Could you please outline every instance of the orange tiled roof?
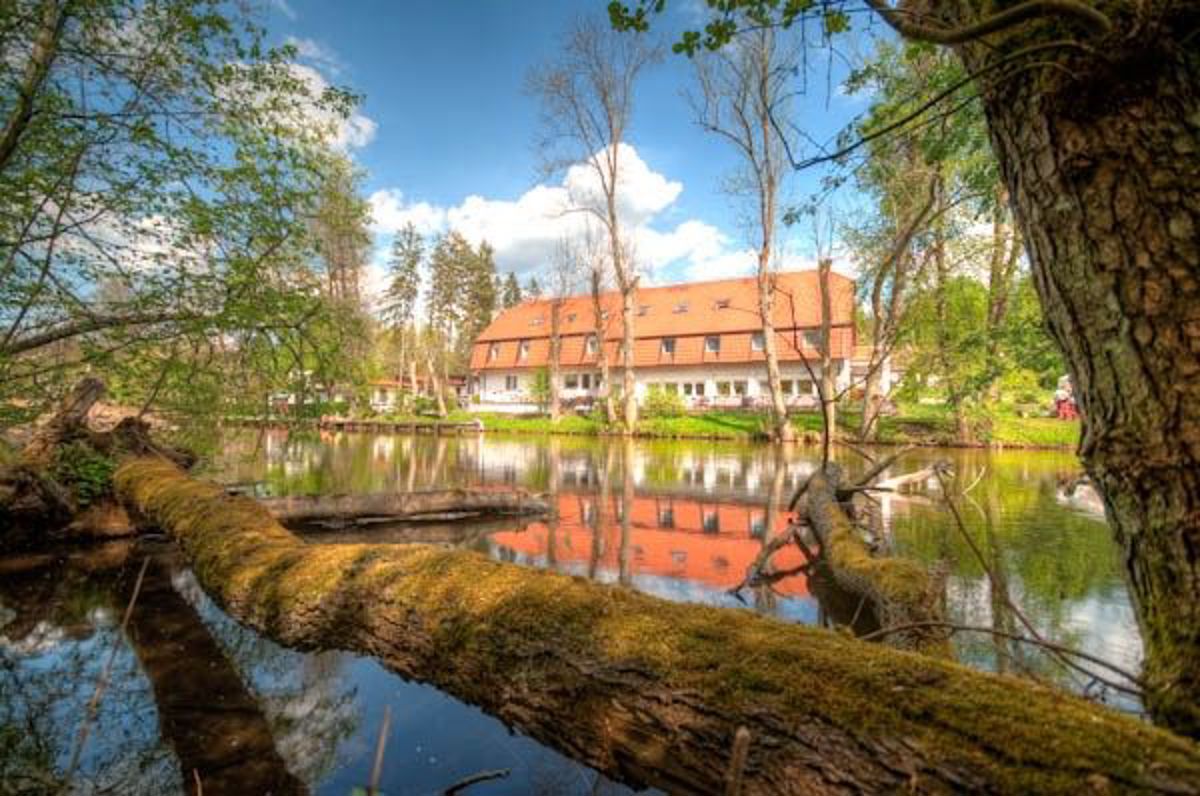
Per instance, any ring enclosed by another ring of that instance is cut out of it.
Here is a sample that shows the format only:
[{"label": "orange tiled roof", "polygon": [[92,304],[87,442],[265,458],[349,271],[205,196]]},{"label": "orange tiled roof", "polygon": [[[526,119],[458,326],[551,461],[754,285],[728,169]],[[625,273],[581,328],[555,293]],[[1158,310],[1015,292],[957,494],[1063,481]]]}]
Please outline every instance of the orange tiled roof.
[{"label": "orange tiled roof", "polygon": [[[655,365],[697,365],[763,361],[765,354],[752,348],[752,335],[760,329],[756,279],[746,278],[644,288],[637,292],[638,311],[634,357],[637,368]],[[478,337],[471,353],[471,370],[540,367],[549,363],[551,301],[547,300],[526,301],[501,313]],[[819,285],[816,271],[777,273],[774,318],[777,331],[777,350],[781,360],[798,360],[802,351],[807,358],[815,357],[816,349],[793,330],[817,329],[821,320]],[[595,364],[597,356],[587,350],[588,339],[595,329],[591,296],[573,296],[564,300],[560,312],[563,366]],[[839,359],[850,355],[855,341],[853,325],[854,283],[844,276],[832,274],[833,355]],[[605,349],[609,364],[620,364],[621,306],[620,295],[611,291],[600,296],[605,318]],[[707,351],[705,337],[720,335],[720,352]],[[676,337],[674,355],[662,351],[661,338]]]}]

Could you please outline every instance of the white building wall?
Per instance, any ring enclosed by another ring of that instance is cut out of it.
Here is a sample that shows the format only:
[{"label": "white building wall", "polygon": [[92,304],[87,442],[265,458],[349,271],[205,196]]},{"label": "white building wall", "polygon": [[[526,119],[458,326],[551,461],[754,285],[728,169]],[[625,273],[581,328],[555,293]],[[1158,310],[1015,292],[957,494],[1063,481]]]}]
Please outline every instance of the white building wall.
[{"label": "white building wall", "polygon": [[[675,391],[692,403],[699,403],[702,385],[702,396],[708,405],[735,404],[743,397],[756,401],[769,397],[766,366],[760,363],[676,367],[666,366],[640,368],[636,372],[635,381],[638,400],[644,400],[653,385]],[[475,388],[479,403],[528,403],[532,398],[535,372],[527,370],[490,370],[479,372]],[[781,379],[792,382],[792,403],[802,405],[815,403],[818,395],[817,388],[804,364],[784,362],[781,366]],[[597,396],[599,372],[591,370],[568,369],[563,370],[563,388],[560,394],[563,399]],[[849,385],[851,372],[848,360],[835,360],[837,386],[840,391]],[[621,370],[614,369],[609,372],[614,383],[620,384]],[[821,376],[820,364],[813,364],[812,372],[818,380]]]}]

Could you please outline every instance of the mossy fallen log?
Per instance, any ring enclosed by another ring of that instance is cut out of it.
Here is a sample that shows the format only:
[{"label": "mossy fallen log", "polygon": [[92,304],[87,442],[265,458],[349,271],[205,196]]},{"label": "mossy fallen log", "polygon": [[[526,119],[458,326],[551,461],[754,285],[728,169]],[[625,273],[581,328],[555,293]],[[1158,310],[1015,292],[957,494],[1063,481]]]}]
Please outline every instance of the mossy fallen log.
[{"label": "mossy fallen log", "polygon": [[745,769],[744,794],[954,793],[1071,794],[1094,792],[1200,794],[1200,745],[1051,688],[740,611],[677,603],[568,576],[501,563],[471,552],[423,546],[305,545],[252,499],[227,495],[218,485],[194,479],[163,460],[137,459],[124,463],[114,476],[118,493],[131,509],[179,541],[203,587],[236,618],[289,646],[354,650],[374,656],[404,676],[420,679],[479,706],[513,726],[616,778],[655,785],[673,793],[720,793],[736,731],[744,725],[753,737]]},{"label": "mossy fallen log", "polygon": [[541,515],[549,512],[550,506],[540,498],[519,490],[511,491],[454,489],[446,490],[351,495],[299,496],[264,499],[259,501],[276,519],[285,524],[335,523],[340,525],[385,522],[457,519],[469,517]]},{"label": "mossy fallen log", "polygon": [[810,477],[805,489],[803,515],[821,546],[822,559],[830,577],[843,592],[856,597],[867,605],[881,627],[917,625],[914,629],[892,634],[889,640],[894,645],[927,653],[945,655],[949,653],[948,637],[944,629],[920,624],[943,619],[937,585],[924,565],[914,560],[900,557],[874,555],[851,522],[838,498],[842,471],[835,465],[831,464]]}]

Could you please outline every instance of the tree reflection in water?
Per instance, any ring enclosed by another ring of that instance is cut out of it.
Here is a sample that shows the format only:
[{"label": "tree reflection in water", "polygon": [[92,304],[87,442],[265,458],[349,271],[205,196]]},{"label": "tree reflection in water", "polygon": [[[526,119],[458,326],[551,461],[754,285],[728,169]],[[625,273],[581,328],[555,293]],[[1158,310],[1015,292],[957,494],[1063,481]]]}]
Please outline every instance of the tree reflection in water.
[{"label": "tree reflection in water", "polygon": [[[781,531],[787,519],[780,507],[814,468],[820,452],[808,448],[701,441],[657,441],[489,435],[445,439],[361,434],[332,434],[326,439],[297,439],[278,434],[268,437],[262,457],[242,458],[232,445],[226,467],[239,478],[259,479],[266,491],[280,494],[317,491],[384,491],[408,486],[511,485],[556,493],[560,513],[549,530],[546,523],[498,529],[481,548],[501,560],[546,567],[607,582],[620,582],[667,598],[741,607],[725,590],[738,583],[766,538]],[[995,590],[935,494],[881,495],[872,520],[877,540],[892,552],[947,567],[947,615],[955,622],[1003,629],[1014,626],[1006,611],[1005,593],[1029,615],[1044,638],[1097,655],[1130,670],[1140,667],[1140,639],[1110,533],[1103,524],[1056,501],[1058,481],[1080,467],[1070,453],[1026,451],[924,450],[911,452],[895,466],[895,475],[947,458],[952,463],[958,491],[980,479],[962,503],[967,527],[1000,579]],[[852,606],[840,606],[816,571],[811,579],[801,573],[745,595],[753,609],[795,622],[850,621],[865,631],[878,624]],[[961,660],[982,668],[1034,672],[1071,686],[1081,686],[1043,654],[981,634],[957,634],[953,642]],[[863,460],[837,448],[834,454],[850,478],[862,471]],[[803,562],[790,545],[771,564],[778,573]]]}]

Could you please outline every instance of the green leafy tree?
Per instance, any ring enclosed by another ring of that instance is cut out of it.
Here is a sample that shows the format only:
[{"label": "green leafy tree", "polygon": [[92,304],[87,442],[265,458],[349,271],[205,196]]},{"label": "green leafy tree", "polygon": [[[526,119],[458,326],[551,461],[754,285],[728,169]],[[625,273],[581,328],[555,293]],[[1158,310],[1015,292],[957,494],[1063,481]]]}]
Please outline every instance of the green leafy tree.
[{"label": "green leafy tree", "polygon": [[504,308],[511,308],[521,303],[523,297],[522,292],[514,272],[509,272],[505,278],[502,295],[503,296],[502,303]]},{"label": "green leafy tree", "polygon": [[406,371],[409,343],[413,335],[413,322],[421,281],[421,268],[425,255],[423,238],[410,221],[396,235],[393,240],[388,264],[389,270],[389,280],[382,309],[384,318],[391,328],[398,349],[397,372],[402,378]]},{"label": "green leafy tree", "polygon": [[5,8],[0,33],[0,215],[0,390],[27,398],[52,397],[83,368],[106,375],[130,401],[153,401],[199,412],[198,400],[224,394],[196,387],[233,381],[230,368],[263,364],[259,353],[279,339],[310,333],[328,298],[312,268],[319,254],[311,223],[338,167],[327,152],[356,98],[347,92],[318,85],[296,67],[293,48],[265,46],[264,33],[241,6],[198,0],[76,0],[17,0]]}]

